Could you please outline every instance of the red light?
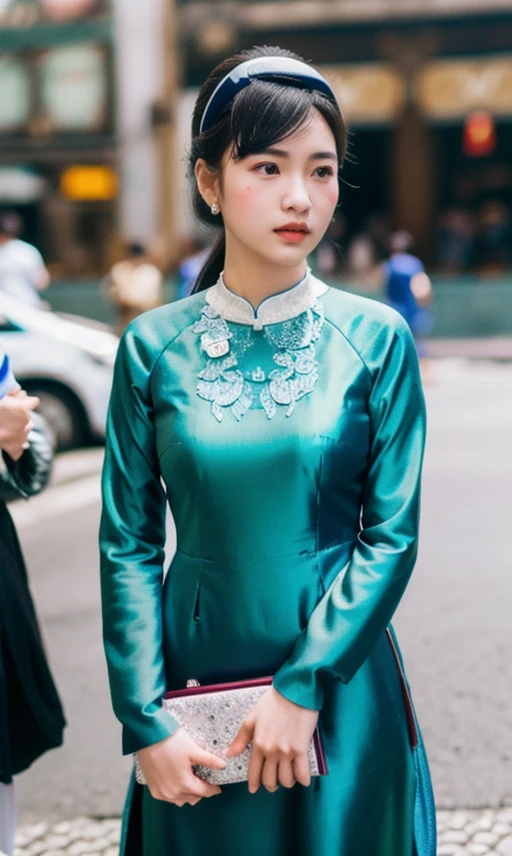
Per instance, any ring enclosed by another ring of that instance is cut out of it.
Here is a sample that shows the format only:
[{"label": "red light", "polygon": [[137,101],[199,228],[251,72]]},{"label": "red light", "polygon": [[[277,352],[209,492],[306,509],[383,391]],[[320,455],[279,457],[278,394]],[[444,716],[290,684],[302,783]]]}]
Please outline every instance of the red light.
[{"label": "red light", "polygon": [[494,119],[487,111],[481,110],[472,113],[467,117],[464,126],[464,143],[463,147],[465,155],[476,157],[481,157],[486,156],[492,153],[496,146],[496,129]]}]

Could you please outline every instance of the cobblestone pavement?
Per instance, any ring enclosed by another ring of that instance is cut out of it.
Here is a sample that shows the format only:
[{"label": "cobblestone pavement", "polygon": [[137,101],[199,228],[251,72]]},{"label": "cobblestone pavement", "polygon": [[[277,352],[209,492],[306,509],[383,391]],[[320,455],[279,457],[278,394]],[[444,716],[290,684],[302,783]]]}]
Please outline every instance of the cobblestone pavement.
[{"label": "cobblestone pavement", "polygon": [[[118,856],[120,829],[120,819],[93,819],[83,817],[70,821],[65,821],[52,826],[45,823],[39,823],[21,828],[17,835],[15,856]],[[512,856],[512,808],[494,810],[488,809],[479,811],[471,810],[438,811],[438,845],[437,856]]]}]

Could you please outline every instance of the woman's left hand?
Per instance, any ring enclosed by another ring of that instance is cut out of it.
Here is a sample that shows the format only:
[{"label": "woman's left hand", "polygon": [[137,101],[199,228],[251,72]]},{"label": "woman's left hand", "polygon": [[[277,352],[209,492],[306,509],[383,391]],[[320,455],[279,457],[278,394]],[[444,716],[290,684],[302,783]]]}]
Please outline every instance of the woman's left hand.
[{"label": "woman's left hand", "polygon": [[233,757],[242,753],[252,740],[252,748],[249,766],[249,791],[254,794],[261,784],[270,792],[276,791],[279,784],[289,789],[298,783],[309,787],[311,779],[308,756],[308,747],[317,724],[319,712],[302,707],[292,702],[283,696],[272,686],[261,698],[243,723],[235,739],[226,752],[227,757]]}]

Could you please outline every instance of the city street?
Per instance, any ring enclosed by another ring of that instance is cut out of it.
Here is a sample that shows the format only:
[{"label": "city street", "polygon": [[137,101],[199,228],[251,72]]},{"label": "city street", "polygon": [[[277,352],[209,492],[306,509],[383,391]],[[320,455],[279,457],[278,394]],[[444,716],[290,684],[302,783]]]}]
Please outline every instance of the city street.
[{"label": "city street", "polygon": [[[512,807],[512,646],[510,553],[512,488],[512,364],[443,360],[433,365],[433,378],[427,389],[429,413],[429,437],[425,474],[420,560],[395,621],[432,766],[437,803],[441,809]],[[80,816],[113,817],[121,811],[130,760],[120,757],[120,729],[110,710],[100,624],[97,543],[101,450],[88,450],[71,457],[70,480],[65,479],[66,466],[60,460],[62,482],[29,503],[17,503],[13,510],[26,556],[51,661],[64,700],[69,724],[64,748],[48,754],[19,779],[20,824],[65,820]]]}]

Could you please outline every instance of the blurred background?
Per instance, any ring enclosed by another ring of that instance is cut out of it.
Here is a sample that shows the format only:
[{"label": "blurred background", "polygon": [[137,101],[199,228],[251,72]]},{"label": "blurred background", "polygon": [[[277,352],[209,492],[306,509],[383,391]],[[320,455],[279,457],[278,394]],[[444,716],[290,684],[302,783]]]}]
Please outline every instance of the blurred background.
[{"label": "blurred background", "polygon": [[383,300],[391,233],[405,229],[434,286],[425,334],[433,366],[425,383],[430,417],[420,564],[396,622],[431,757],[438,804],[448,833],[439,854],[512,854],[512,800],[510,560],[512,373],[512,0],[167,0],[0,0],[0,226],[7,217],[8,239],[21,240],[38,251],[40,301],[27,305],[3,288],[0,245],[0,337],[25,388],[38,393],[60,449],[79,449],[57,457],[53,487],[29,504],[12,506],[26,552],[49,649],[70,722],[66,747],[41,759],[19,784],[23,823],[120,814],[128,761],[119,757],[119,732],[109,708],[99,620],[96,541],[102,449],[102,441],[118,333],[126,321],[115,300],[129,263],[143,268],[153,304],[184,296],[211,236],[199,229],[191,214],[186,161],[191,113],[198,89],[208,72],[230,52],[256,44],[281,45],[309,58],[331,81],[349,124],[350,145],[336,218],[310,263],[327,282]]},{"label": "blurred background", "polygon": [[324,277],[369,291],[379,290],[389,231],[404,227],[413,234],[415,251],[430,269],[436,289],[434,337],[501,335],[512,327],[512,159],[512,4],[506,0],[436,0],[315,0],[183,2],[117,0],[0,0],[0,209],[16,210],[23,218],[23,238],[39,248],[53,280],[47,298],[57,308],[111,321],[114,315],[99,300],[98,281],[123,254],[127,240],[143,242],[169,278],[170,293],[179,261],[205,242],[190,213],[185,157],[192,106],[200,83],[215,64],[233,50],[257,43],[279,44],[310,58],[331,79],[347,118],[352,137],[338,217],[315,260]]}]

